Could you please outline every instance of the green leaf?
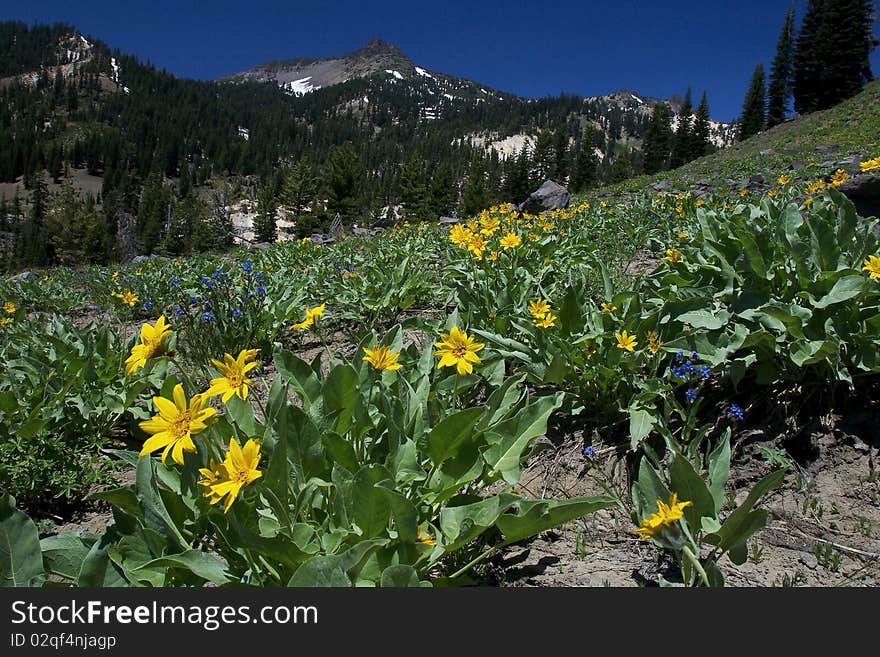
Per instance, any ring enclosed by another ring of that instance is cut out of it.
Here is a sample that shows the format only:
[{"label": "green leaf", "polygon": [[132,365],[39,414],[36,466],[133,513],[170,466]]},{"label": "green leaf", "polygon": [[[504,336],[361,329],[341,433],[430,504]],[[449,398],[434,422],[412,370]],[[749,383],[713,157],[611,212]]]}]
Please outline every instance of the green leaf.
[{"label": "green leaf", "polygon": [[171,517],[160,496],[155,479],[156,462],[150,456],[140,457],[136,471],[136,492],[146,526],[160,532],[176,543],[179,548],[186,549],[190,547]]},{"label": "green leaf", "polygon": [[291,386],[303,401],[303,407],[307,412],[311,405],[321,399],[321,384],[313,369],[307,363],[290,352],[279,348],[274,352],[274,362],[278,374],[289,382]]},{"label": "green leaf", "polygon": [[505,513],[498,518],[496,525],[503,534],[507,543],[515,542],[563,524],[569,521],[608,507],[614,506],[616,502],[614,498],[607,496],[573,498],[564,500],[522,500],[514,504],[515,513]]},{"label": "green leaf", "polygon": [[201,578],[218,585],[223,585],[230,581],[226,567],[216,558],[209,554],[195,550],[189,550],[180,554],[166,555],[148,562],[133,571],[135,575],[139,569],[153,569],[157,567],[170,567],[186,569]]},{"label": "green leaf", "polygon": [[398,564],[387,567],[382,573],[380,582],[380,586],[384,588],[391,588],[420,587],[418,574],[411,565]]},{"label": "green leaf", "polygon": [[520,463],[524,452],[532,440],[546,433],[547,421],[552,412],[562,404],[562,393],[556,395],[543,397],[523,408],[511,418],[497,424],[486,432],[486,438],[490,446],[483,454],[485,461],[495,472],[499,473],[508,484],[518,483],[521,473]]},{"label": "green leaf", "polygon": [[474,437],[474,426],[484,412],[483,408],[476,407],[463,410],[449,416],[440,421],[423,439],[424,443],[423,449],[428,455],[434,465],[439,466],[446,460],[456,455],[463,443],[472,441]]},{"label": "green leaf", "polygon": [[45,575],[39,536],[36,526],[26,514],[15,507],[15,499],[7,492],[0,499],[0,587],[28,587],[41,585]]},{"label": "green leaf", "polygon": [[331,370],[326,379],[322,390],[323,398],[323,408],[325,416],[335,419],[335,431],[343,435],[351,428],[353,416],[358,399],[358,374],[351,365],[338,365]]},{"label": "green leaf", "polygon": [[289,587],[302,587],[306,588],[327,587],[337,588],[342,587],[348,588],[352,586],[351,581],[341,566],[338,557],[333,555],[319,555],[310,558],[299,567],[290,579],[287,585]]},{"label": "green leaf", "polygon": [[41,539],[40,543],[45,571],[72,581],[76,581],[84,560],[97,538],[91,538],[88,542],[82,537],[69,532]]},{"label": "green leaf", "polygon": [[729,478],[730,452],[730,429],[728,428],[722,438],[708,456],[709,491],[714,501],[716,517],[720,512],[724,502],[726,485]]},{"label": "green leaf", "polygon": [[385,467],[378,465],[364,467],[357,471],[352,482],[350,490],[350,499],[351,519],[360,529],[364,538],[374,538],[386,533],[387,525],[391,515],[391,506],[384,490],[376,486],[379,482],[391,479],[391,475]]},{"label": "green leaf", "polygon": [[866,279],[858,275],[844,276],[836,281],[830,291],[826,295],[819,299],[813,304],[815,308],[824,308],[853,298],[861,294],[864,288]]},{"label": "green leaf", "polygon": [[721,328],[727,324],[730,318],[729,312],[721,311],[716,313],[706,310],[697,310],[681,314],[676,319],[681,322],[689,325],[694,328],[700,328],[710,330],[716,330]]},{"label": "green leaf", "polygon": [[694,469],[692,465],[686,458],[679,454],[675,456],[669,467],[670,487],[672,492],[677,493],[679,502],[691,501],[692,505],[684,508],[683,512],[689,526],[694,533],[701,528],[701,517],[715,517],[715,502],[704,480]]},{"label": "green leaf", "polygon": [[226,404],[226,410],[229,417],[245,436],[249,437],[262,436],[263,432],[263,427],[255,418],[252,406],[249,402],[240,399],[237,395],[233,395]]},{"label": "green leaf", "polygon": [[778,470],[761,479],[752,489],[744,502],[731,513],[717,532],[705,536],[705,540],[710,544],[718,546],[724,551],[746,540],[753,534],[761,529],[766,521],[766,511],[751,511],[759,499],[782,484],[785,474],[785,470]]},{"label": "green leaf", "polygon": [[474,503],[451,507],[446,507],[440,510],[439,524],[443,539],[443,547],[446,552],[452,552],[465,545],[494,525],[501,514],[505,512],[519,497],[507,493],[503,493]]},{"label": "green leaf", "polygon": [[653,414],[641,408],[629,409],[630,421],[630,448],[635,451],[642,440],[649,435],[653,428],[656,420]]}]

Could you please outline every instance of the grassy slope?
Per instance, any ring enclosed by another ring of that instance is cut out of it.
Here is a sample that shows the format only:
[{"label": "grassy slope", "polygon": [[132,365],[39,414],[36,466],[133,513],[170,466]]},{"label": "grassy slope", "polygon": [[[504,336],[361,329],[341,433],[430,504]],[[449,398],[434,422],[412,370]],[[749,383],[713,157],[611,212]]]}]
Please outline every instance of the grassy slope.
[{"label": "grassy slope", "polygon": [[[690,163],[676,170],[663,172],[652,177],[644,176],[632,179],[610,189],[614,191],[635,191],[654,181],[669,180],[680,188],[686,189],[697,180],[708,179],[714,184],[723,186],[725,179],[741,181],[754,174],[775,177],[793,163],[800,161],[805,166],[795,175],[805,178],[812,178],[831,172],[819,166],[823,161],[836,160],[848,155],[861,155],[867,158],[880,156],[880,80],[875,80],[856,96],[830,109],[803,116],[764,132],[750,139]],[[834,144],[837,148],[826,151],[817,150],[817,146]]]}]

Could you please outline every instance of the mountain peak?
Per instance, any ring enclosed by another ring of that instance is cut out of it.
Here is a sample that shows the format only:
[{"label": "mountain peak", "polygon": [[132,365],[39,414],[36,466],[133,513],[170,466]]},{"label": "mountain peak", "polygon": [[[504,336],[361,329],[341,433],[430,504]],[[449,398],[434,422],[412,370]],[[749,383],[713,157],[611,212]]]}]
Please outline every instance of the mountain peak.
[{"label": "mountain peak", "polygon": [[415,66],[397,46],[377,38],[372,38],[360,49],[343,55],[323,58],[299,58],[280,61],[270,61],[251,69],[227,77],[224,79],[274,82],[290,93],[297,95],[321,88],[346,82],[353,79],[365,77],[390,69],[410,73],[414,72]]}]

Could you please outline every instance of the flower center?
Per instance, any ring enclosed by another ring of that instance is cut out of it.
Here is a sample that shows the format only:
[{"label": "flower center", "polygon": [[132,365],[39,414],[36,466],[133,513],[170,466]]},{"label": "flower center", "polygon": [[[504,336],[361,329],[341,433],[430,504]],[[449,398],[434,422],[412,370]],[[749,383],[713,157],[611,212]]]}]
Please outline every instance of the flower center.
[{"label": "flower center", "polygon": [[243,470],[239,469],[234,472],[231,477],[232,480],[237,483],[246,484],[248,483],[249,472],[247,470]]},{"label": "flower center", "polygon": [[189,431],[191,418],[189,412],[185,412],[178,415],[172,424],[169,428],[170,433],[179,439],[186,435]]},{"label": "flower center", "polygon": [[452,350],[453,355],[457,358],[460,359],[464,358],[468,351],[466,345],[459,344],[453,347]]}]

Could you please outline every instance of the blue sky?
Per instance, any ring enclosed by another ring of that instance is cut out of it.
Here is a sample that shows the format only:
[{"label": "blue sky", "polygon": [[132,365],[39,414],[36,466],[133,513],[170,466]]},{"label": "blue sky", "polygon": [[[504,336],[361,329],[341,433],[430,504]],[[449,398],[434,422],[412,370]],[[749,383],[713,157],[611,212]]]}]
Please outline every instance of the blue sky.
[{"label": "blue sky", "polygon": [[[355,50],[375,36],[398,45],[415,63],[435,71],[469,78],[498,89],[531,98],[566,92],[593,95],[629,88],[646,95],[664,98],[692,86],[696,97],[707,89],[713,118],[731,120],[738,116],[752,70],[759,61],[769,66],[784,16],[793,0],[681,1],[620,0],[598,2],[589,0],[484,2],[443,0],[433,2],[275,1],[268,0],[195,2],[160,0],[136,2],[30,0],[0,9],[0,18],[36,22],[69,21],[82,31],[178,75],[209,80],[273,59],[332,56]],[[880,52],[871,56],[874,73],[880,73]],[[802,17],[807,0],[794,2]]]}]

